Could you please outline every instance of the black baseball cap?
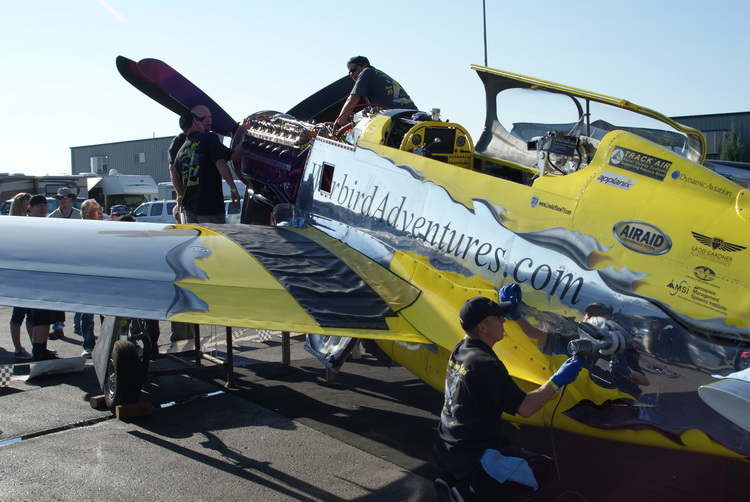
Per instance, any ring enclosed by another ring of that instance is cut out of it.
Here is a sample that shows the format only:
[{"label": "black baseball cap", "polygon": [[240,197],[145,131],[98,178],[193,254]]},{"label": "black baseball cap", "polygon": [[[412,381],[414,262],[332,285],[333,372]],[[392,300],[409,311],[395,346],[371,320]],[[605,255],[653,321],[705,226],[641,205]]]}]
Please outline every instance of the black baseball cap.
[{"label": "black baseball cap", "polygon": [[459,317],[462,329],[466,330],[470,330],[474,328],[486,318],[490,316],[503,316],[509,312],[512,308],[512,302],[504,302],[498,303],[486,297],[475,297],[465,302],[459,313]]},{"label": "black baseball cap", "polygon": [[38,194],[31,197],[29,202],[29,206],[33,206],[39,204],[47,204],[47,200],[45,196],[40,194]]}]

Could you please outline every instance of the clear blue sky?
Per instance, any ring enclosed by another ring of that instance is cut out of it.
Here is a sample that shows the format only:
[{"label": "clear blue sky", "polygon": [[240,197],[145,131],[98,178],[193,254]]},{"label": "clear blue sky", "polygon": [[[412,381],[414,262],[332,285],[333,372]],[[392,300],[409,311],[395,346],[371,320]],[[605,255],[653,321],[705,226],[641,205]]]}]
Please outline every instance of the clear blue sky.
[{"label": "clear blue sky", "polygon": [[[210,95],[235,119],[266,108],[284,111],[313,92],[345,74],[345,60],[360,53],[399,81],[421,109],[441,108],[444,118],[464,124],[476,139],[483,124],[484,106],[481,82],[469,65],[484,63],[482,0],[382,0],[371,4],[351,1],[185,0],[174,2],[155,0],[0,0],[0,55],[2,108],[0,172],[39,174],[70,173],[70,147],[171,135],[177,133],[177,117],[126,83],[116,70],[115,59],[119,54],[134,60],[156,58],[167,62]],[[745,1],[722,0],[711,2],[660,0],[538,2],[487,0],[489,66],[625,99],[671,116],[750,110],[747,28],[750,9]]]}]

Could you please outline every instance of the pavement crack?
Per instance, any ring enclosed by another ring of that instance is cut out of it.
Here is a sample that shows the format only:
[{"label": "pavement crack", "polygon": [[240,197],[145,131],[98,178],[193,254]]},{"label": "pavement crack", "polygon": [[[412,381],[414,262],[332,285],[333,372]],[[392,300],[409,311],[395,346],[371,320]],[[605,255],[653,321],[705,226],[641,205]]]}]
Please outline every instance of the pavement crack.
[{"label": "pavement crack", "polygon": [[26,434],[0,441],[0,447],[6,446],[23,441],[73,429],[88,427],[115,418],[114,415],[108,415],[96,418],[84,420],[68,424]]}]

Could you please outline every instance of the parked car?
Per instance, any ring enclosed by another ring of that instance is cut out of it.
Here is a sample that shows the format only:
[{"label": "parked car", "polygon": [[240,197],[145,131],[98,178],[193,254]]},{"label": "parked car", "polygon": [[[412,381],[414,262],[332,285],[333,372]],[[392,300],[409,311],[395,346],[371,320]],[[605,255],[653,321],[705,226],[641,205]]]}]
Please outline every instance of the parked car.
[{"label": "parked car", "polygon": [[144,203],[137,207],[131,214],[137,221],[142,222],[173,223],[177,223],[173,215],[173,210],[177,203],[175,200],[161,200],[159,201],[153,201]]},{"label": "parked car", "polygon": [[[176,223],[172,212],[176,204],[176,200],[163,200],[147,202],[142,204],[131,214],[140,222]],[[232,205],[231,201],[225,201],[226,223],[240,223],[242,206],[241,202],[239,206]]]}]

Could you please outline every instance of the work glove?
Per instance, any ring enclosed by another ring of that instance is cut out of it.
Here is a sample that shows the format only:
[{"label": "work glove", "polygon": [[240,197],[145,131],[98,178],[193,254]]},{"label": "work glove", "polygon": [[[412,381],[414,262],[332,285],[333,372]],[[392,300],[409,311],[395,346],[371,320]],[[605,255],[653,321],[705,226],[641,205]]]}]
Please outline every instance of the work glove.
[{"label": "work glove", "polygon": [[622,357],[615,356],[609,363],[611,372],[613,372],[627,377],[633,372],[628,365],[626,359]]},{"label": "work glove", "polygon": [[563,386],[572,383],[577,378],[585,359],[575,356],[566,360],[554,375],[549,380],[556,392]]},{"label": "work glove", "polygon": [[520,305],[521,303],[522,293],[520,287],[517,283],[511,283],[502,287],[499,293],[499,298],[500,302],[509,302],[513,305],[511,310],[503,316],[507,319],[515,321],[521,317]]}]

